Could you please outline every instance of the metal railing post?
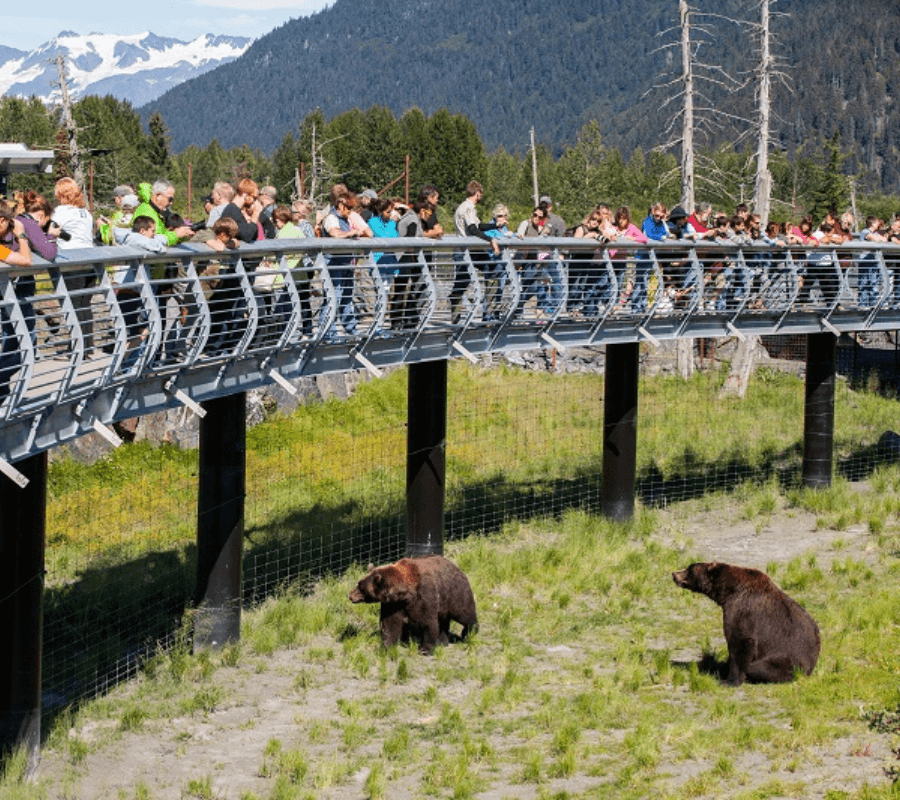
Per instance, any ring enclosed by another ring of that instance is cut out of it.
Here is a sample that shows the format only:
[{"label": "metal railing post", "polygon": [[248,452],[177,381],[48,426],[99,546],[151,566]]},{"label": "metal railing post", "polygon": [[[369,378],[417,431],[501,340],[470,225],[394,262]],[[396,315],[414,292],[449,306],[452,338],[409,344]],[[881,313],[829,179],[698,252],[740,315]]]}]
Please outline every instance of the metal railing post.
[{"label": "metal railing post", "polygon": [[803,486],[811,488],[827,488],[831,486],[834,433],[834,404],[836,369],[836,338],[831,332],[807,335],[807,357],[805,391],[804,437],[802,480]]},{"label": "metal railing post", "polygon": [[200,422],[198,495],[196,616],[194,627],[194,650],[215,649],[240,639],[241,589],[246,471],[246,394],[240,393],[203,402],[206,413]]},{"label": "metal railing post", "polygon": [[601,509],[604,516],[617,521],[624,521],[633,517],[636,463],[637,421],[639,362],[639,342],[607,345],[604,386],[603,463],[601,495]]},{"label": "metal railing post", "polygon": [[406,554],[411,557],[443,553],[444,497],[446,466],[445,453],[446,439],[447,391],[447,359],[409,364],[408,383],[407,479],[407,539]]},{"label": "metal railing post", "polygon": [[30,773],[37,766],[40,744],[43,604],[47,475],[48,455],[44,452],[18,462],[15,467],[29,480],[23,489],[6,477],[0,477],[0,643],[0,738],[0,751],[7,752],[20,746],[26,749]]}]

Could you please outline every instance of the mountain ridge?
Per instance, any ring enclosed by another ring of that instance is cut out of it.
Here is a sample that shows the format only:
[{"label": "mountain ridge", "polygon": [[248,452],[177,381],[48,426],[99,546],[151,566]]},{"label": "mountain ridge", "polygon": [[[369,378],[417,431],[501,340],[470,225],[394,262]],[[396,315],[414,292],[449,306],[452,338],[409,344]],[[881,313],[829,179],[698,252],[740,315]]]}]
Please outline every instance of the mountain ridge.
[{"label": "mountain ridge", "polygon": [[[205,147],[214,137],[224,147],[247,145],[270,153],[315,108],[330,118],[352,108],[386,107],[398,117],[412,107],[430,114],[443,107],[471,118],[488,148],[523,152],[533,125],[539,141],[559,152],[591,118],[602,122],[604,142],[625,152],[661,146],[670,114],[665,92],[647,90],[673,76],[679,60],[663,49],[676,41],[678,3],[655,0],[605,0],[602,10],[575,0],[498,0],[477,9],[462,0],[339,0],[316,14],[289,21],[254,42],[241,57],[173,88],[139,110],[145,121],[154,110],[163,112],[176,152],[190,145]],[[886,190],[900,190],[900,160],[894,142],[900,142],[900,106],[893,101],[900,78],[900,4],[857,0],[852,26],[834,25],[846,10],[835,0],[780,0],[775,9],[789,15],[773,18],[777,45],[794,87],[775,86],[774,146],[790,153],[817,145],[838,130],[850,151],[847,168]],[[738,0],[696,0],[718,16],[704,19],[715,27],[715,40],[706,47],[707,59],[739,77],[754,68],[752,39],[746,29],[725,19],[744,18],[755,5]],[[743,131],[735,119],[755,117],[753,86],[730,93],[707,87],[711,102],[732,116],[704,144],[725,145]],[[242,110],[241,121],[228,115],[237,103]]]},{"label": "mountain ridge", "polygon": [[63,31],[32,51],[26,52],[7,47],[0,48],[0,95],[36,96],[46,103],[58,103],[60,95],[55,57],[60,52],[66,56],[70,95],[74,100],[91,93],[100,96],[108,94],[137,106],[147,104],[166,91],[190,78],[200,75],[240,56],[251,45],[251,38],[203,34],[188,42],[173,38],[159,36],[150,31],[127,35],[95,33],[82,35],[69,31]]}]

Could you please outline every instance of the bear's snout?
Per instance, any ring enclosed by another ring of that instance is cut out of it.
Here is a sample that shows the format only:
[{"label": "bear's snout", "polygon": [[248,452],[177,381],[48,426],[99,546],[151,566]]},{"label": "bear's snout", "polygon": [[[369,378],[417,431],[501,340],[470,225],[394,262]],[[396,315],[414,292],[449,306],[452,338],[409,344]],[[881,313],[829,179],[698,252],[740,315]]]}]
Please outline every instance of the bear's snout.
[{"label": "bear's snout", "polygon": [[365,598],[362,592],[357,585],[349,594],[349,598],[351,602],[356,603],[364,602]]},{"label": "bear's snout", "polygon": [[679,571],[672,573],[672,577],[675,584],[681,588],[687,588],[687,576],[688,570],[684,569]]}]

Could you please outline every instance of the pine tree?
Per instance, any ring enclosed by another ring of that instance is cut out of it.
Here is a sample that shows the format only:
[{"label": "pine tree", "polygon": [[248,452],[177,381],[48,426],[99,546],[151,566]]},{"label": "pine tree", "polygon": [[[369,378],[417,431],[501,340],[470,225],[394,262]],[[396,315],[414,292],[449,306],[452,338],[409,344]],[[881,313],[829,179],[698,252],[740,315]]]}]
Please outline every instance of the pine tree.
[{"label": "pine tree", "polygon": [[522,166],[521,159],[509,153],[502,147],[487,157],[487,169],[486,178],[483,182],[486,194],[498,202],[523,208],[529,205],[528,197],[523,198],[520,190]]},{"label": "pine tree", "polygon": [[149,136],[147,142],[147,148],[150,172],[157,177],[163,177],[167,174],[169,165],[169,136],[167,127],[160,112],[156,110],[151,116],[148,122]]},{"label": "pine tree", "polygon": [[290,131],[283,138],[281,143],[273,155],[272,182],[279,194],[279,198],[293,196],[296,190],[295,181],[296,172],[303,161],[300,156],[298,143],[294,134]]},{"label": "pine tree", "polygon": [[830,210],[840,211],[847,205],[849,198],[849,185],[847,176],[843,172],[843,164],[846,158],[840,147],[840,134],[837,130],[824,144],[824,155],[823,164],[820,168],[817,183],[811,194],[811,204],[810,211],[817,222]]},{"label": "pine tree", "polygon": [[86,168],[93,172],[94,195],[101,205],[110,202],[112,189],[117,185],[125,183],[136,183],[160,177],[151,171],[147,152],[146,139],[139,116],[128,102],[119,100],[110,95],[103,97],[87,95],[72,106],[72,114],[78,129],[78,142],[84,154]]},{"label": "pine tree", "polygon": [[555,209],[567,220],[581,219],[585,216],[590,207],[599,202],[603,192],[603,175],[607,152],[603,143],[599,122],[592,120],[580,130],[575,146],[566,148],[556,164],[554,171],[555,176],[553,194]]},{"label": "pine tree", "polygon": [[430,173],[427,164],[430,144],[427,138],[427,118],[420,108],[414,107],[405,112],[399,121],[399,138],[398,147],[403,156],[410,155],[410,183],[412,194],[416,195],[423,184],[435,182]]},{"label": "pine tree", "polygon": [[194,184],[203,191],[211,190],[213,185],[217,181],[226,180],[226,155],[218,140],[214,138],[204,150],[200,153],[194,168]]}]

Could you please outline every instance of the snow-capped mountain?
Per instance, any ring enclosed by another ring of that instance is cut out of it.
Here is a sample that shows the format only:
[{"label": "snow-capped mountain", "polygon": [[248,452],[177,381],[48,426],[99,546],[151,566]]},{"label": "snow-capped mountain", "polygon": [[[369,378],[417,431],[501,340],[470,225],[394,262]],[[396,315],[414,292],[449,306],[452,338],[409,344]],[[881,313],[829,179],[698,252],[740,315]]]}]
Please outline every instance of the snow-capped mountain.
[{"label": "snow-capped mountain", "polygon": [[66,31],[29,53],[0,45],[0,95],[37,96],[47,102],[59,101],[58,72],[55,59],[58,53],[65,54],[69,83],[69,95],[74,99],[86,94],[105,96],[109,94],[132,103],[136,107],[146,104],[174,86],[236,58],[246,51],[253,40],[242,37],[203,35],[189,42],[158,36],[150,32],[122,36],[96,33],[81,35]]}]

